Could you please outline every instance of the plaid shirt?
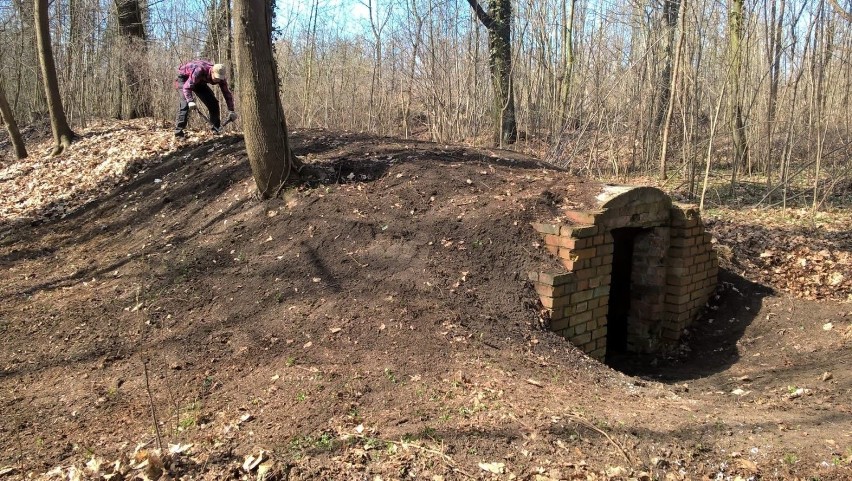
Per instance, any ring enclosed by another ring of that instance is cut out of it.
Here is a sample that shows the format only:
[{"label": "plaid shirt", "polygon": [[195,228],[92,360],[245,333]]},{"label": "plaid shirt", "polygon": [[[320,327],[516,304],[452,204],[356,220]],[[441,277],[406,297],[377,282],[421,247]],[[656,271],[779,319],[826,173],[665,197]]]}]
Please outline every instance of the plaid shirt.
[{"label": "plaid shirt", "polygon": [[235,111],[233,96],[230,90],[226,79],[214,79],[211,74],[211,70],[214,64],[205,60],[196,60],[183,64],[178,69],[178,82],[176,82],[176,88],[182,89],[183,95],[187,101],[194,101],[193,88],[200,83],[219,85],[223,96],[230,111]]}]

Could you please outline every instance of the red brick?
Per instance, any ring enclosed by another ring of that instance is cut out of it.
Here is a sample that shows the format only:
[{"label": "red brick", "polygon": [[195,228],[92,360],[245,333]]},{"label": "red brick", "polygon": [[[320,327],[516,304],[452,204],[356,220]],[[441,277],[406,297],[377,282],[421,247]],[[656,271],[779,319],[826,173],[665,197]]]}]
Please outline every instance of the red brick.
[{"label": "red brick", "polygon": [[603,360],[606,356],[606,351],[605,347],[598,347],[598,348],[587,354],[591,357],[592,357],[597,360]]},{"label": "red brick", "polygon": [[592,247],[582,249],[574,250],[572,255],[576,255],[578,259],[590,259],[596,256],[596,249]]},{"label": "red brick", "polygon": [[694,257],[669,257],[668,262],[669,270],[671,273],[672,269],[682,268],[687,269],[694,265]]},{"label": "red brick", "polygon": [[596,271],[592,268],[586,268],[581,270],[575,271],[578,280],[587,280],[594,276]]},{"label": "red brick", "polygon": [[701,301],[697,303],[696,302],[695,306],[701,306],[706,303],[706,299],[703,292],[700,290],[696,290],[698,291],[693,292],[690,298],[694,301]]},{"label": "red brick", "polygon": [[544,234],[543,237],[544,242],[546,246],[554,246],[558,247],[558,243],[560,238],[558,235],[548,234]]},{"label": "red brick", "polygon": [[558,235],[561,227],[560,224],[546,223],[541,223],[535,222],[531,223],[532,227],[539,233],[544,234]]},{"label": "red brick", "polygon": [[576,290],[575,286],[571,284],[564,284],[552,287],[553,297],[561,297],[572,294]]},{"label": "red brick", "polygon": [[572,237],[559,236],[558,246],[562,248],[571,249],[580,248],[584,248],[587,243],[584,239],[576,239]]},{"label": "red brick", "polygon": [[694,287],[691,283],[683,285],[677,286],[671,285],[667,287],[667,294],[675,296],[687,295],[691,293]]},{"label": "red brick", "polygon": [[679,305],[684,305],[688,304],[691,299],[690,296],[685,294],[681,295],[676,295],[666,294],[665,298],[665,302],[667,303]]},{"label": "red brick", "polygon": [[538,295],[544,297],[553,297],[554,287],[550,285],[536,282],[535,285],[535,289]]},{"label": "red brick", "polygon": [[577,304],[581,302],[587,301],[593,298],[591,290],[587,290],[583,291],[577,292],[570,296],[570,300],[572,304]]},{"label": "red brick", "polygon": [[569,327],[569,320],[566,318],[557,319],[551,320],[550,329],[553,331],[561,331]]},{"label": "red brick", "polygon": [[564,216],[570,221],[575,224],[587,225],[591,225],[596,223],[596,218],[602,213],[599,211],[583,211],[569,210],[564,212]]},{"label": "red brick", "polygon": [[571,317],[571,325],[576,327],[582,324],[583,325],[587,324],[592,318],[592,313],[588,311],[579,313]]},{"label": "red brick", "polygon": [[604,243],[596,247],[596,254],[599,256],[603,256],[613,254],[614,248],[613,243]]},{"label": "red brick", "polygon": [[572,343],[579,346],[587,343],[591,341],[591,332],[585,332],[585,333],[573,336],[571,339]]},{"label": "red brick", "polygon": [[609,296],[610,289],[610,285],[606,284],[608,285],[603,285],[596,288],[594,288],[592,297],[598,298],[606,296]]},{"label": "red brick", "polygon": [[573,237],[579,239],[587,238],[595,236],[600,231],[597,225],[583,225],[581,226],[562,226],[560,230],[560,235],[568,237]]}]

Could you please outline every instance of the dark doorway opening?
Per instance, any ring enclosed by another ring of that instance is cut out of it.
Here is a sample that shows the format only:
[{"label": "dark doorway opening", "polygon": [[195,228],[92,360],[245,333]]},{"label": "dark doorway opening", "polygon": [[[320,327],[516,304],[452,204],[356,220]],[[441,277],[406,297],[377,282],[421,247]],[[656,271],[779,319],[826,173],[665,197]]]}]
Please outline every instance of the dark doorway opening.
[{"label": "dark doorway opening", "polygon": [[628,350],[628,326],[631,310],[631,293],[635,242],[638,235],[651,230],[640,228],[621,228],[610,231],[613,238],[613,257],[607,320],[607,349],[606,362],[611,364],[623,358]]}]

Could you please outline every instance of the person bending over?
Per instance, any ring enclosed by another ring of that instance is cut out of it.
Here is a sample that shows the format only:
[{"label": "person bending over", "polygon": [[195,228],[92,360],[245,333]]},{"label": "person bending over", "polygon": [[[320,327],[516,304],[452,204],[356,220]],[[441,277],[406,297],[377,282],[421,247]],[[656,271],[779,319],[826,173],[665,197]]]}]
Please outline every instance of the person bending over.
[{"label": "person bending over", "polygon": [[179,92],[180,102],[176,120],[175,137],[181,137],[185,135],[184,130],[187,124],[189,112],[196,108],[195,95],[199,98],[208,110],[211,126],[213,133],[219,133],[221,129],[219,104],[209,84],[218,85],[226,102],[228,109],[227,118],[229,122],[237,119],[234,104],[233,95],[229,88],[227,80],[227,70],[223,64],[214,64],[206,60],[194,60],[179,66],[175,86]]}]

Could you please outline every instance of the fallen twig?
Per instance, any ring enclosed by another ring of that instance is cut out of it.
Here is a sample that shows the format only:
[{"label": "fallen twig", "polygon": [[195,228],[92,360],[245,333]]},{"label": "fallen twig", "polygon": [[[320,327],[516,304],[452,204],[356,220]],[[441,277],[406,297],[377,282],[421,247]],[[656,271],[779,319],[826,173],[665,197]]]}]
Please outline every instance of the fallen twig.
[{"label": "fallen twig", "polygon": [[143,359],[143,369],[146,389],[149,399],[151,414],[153,421],[156,433],[158,443],[158,447],[161,453],[163,453],[163,445],[160,431],[156,415],[154,403],[149,383],[149,379],[147,369],[147,362]]},{"label": "fallen twig", "polygon": [[632,461],[624,448],[604,431],[596,426],[592,423],[576,413],[569,413],[567,417],[584,426],[597,432],[602,435],[612,444],[617,447],[628,463],[632,464]]}]

